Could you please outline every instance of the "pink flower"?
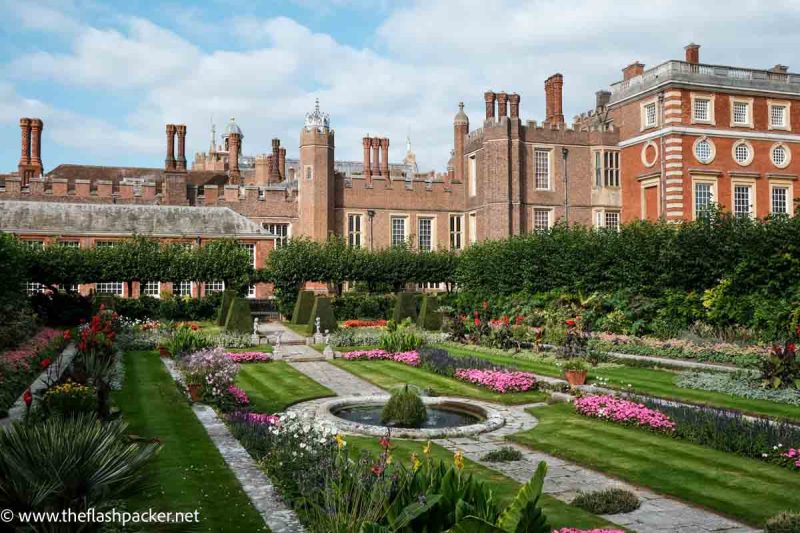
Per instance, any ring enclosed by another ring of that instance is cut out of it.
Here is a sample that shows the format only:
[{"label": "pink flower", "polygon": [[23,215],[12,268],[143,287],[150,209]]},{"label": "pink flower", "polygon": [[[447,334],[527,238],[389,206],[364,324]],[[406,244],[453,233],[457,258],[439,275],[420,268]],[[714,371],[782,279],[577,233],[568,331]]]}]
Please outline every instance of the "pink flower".
[{"label": "pink flower", "polygon": [[239,405],[249,405],[249,398],[244,390],[234,385],[230,385],[227,390],[234,398]]},{"label": "pink flower", "polygon": [[226,356],[229,359],[237,363],[267,362],[271,360],[269,354],[262,352],[239,352],[237,353],[227,353]]},{"label": "pink flower", "polygon": [[467,369],[455,369],[454,378],[485,387],[500,393],[515,392],[521,392],[533,389],[536,385],[535,376],[530,373],[517,371],[501,370]]},{"label": "pink flower", "polygon": [[666,415],[658,411],[646,407],[642,404],[605,395],[598,395],[575,399],[575,411],[585,416],[603,419],[624,424],[630,424],[665,432],[672,432],[675,428],[675,423]]},{"label": "pink flower", "polygon": [[371,350],[362,350],[343,353],[342,357],[347,360],[389,360],[394,361],[412,366],[418,366],[420,362],[419,354],[415,351],[393,353],[378,349]]}]

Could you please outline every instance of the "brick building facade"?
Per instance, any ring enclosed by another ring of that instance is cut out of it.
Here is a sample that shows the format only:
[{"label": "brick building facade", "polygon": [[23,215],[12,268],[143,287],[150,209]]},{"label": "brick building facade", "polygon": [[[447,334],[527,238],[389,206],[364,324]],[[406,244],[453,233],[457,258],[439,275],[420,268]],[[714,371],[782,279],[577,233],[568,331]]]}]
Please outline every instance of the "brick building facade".
[{"label": "brick building facade", "polygon": [[[575,117],[570,127],[565,123],[562,99],[564,76],[556,73],[544,82],[546,104],[543,122],[522,119],[520,94],[488,91],[483,96],[486,109],[479,128],[473,129],[461,103],[453,121],[453,151],[446,172],[420,172],[409,143],[402,163],[389,163],[390,139],[366,136],[362,139],[363,161],[341,161],[335,159],[335,135],[328,116],[316,105],[300,129],[298,156],[291,158],[279,139],[272,139],[267,154],[245,155],[243,133],[234,119],[227,124],[219,145],[213,125],[208,153],[196,153],[189,169],[185,152],[186,126],[166,125],[166,154],[163,168],[100,167],[62,164],[43,175],[41,144],[42,120],[20,119],[22,150],[16,173],[0,176],[0,202],[21,200],[52,204],[121,205],[186,206],[182,216],[193,218],[193,209],[221,208],[256,224],[276,247],[299,235],[321,240],[332,234],[344,236],[352,246],[379,248],[406,241],[419,250],[462,249],[470,243],[549,228],[558,220],[606,228],[637,218],[689,220],[713,203],[742,215],[760,216],[780,212],[792,214],[800,162],[791,157],[800,139],[800,101],[800,77],[779,66],[763,71],[700,64],[698,45],[688,45],[684,61],[669,61],[647,71],[638,61],[623,69],[624,80],[596,93],[594,109]],[[0,231],[13,231],[6,218],[0,214]],[[268,295],[268,287],[258,287],[255,296]],[[257,262],[265,261],[270,244]]]}]

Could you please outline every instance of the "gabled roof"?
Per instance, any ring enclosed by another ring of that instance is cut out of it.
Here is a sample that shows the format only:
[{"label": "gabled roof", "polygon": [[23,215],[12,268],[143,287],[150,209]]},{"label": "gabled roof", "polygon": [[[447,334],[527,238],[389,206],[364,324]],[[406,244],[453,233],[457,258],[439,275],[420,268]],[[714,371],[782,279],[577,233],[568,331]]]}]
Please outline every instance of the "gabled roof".
[{"label": "gabled roof", "polygon": [[60,235],[114,235],[125,236],[133,234],[158,237],[184,237],[245,238],[258,239],[273,238],[270,233],[249,219],[226,207],[210,207],[65,203],[15,200],[11,201],[0,201],[0,231],[15,233],[26,233]]},{"label": "gabled roof", "polygon": [[[46,174],[46,178],[58,178],[72,181],[77,179],[92,180],[105,180],[118,183],[127,178],[132,179],[141,179],[147,182],[162,182],[165,170],[161,168],[103,166],[68,164],[60,164]],[[225,172],[209,171],[187,171],[187,183],[195,185],[203,185],[210,184],[223,185],[228,181]]]}]

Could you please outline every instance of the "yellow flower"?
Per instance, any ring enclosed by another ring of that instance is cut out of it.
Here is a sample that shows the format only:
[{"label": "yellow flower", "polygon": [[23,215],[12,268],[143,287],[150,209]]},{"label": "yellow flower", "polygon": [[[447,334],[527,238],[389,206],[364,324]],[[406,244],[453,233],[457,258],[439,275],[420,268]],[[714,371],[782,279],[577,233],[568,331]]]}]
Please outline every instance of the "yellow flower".
[{"label": "yellow flower", "polygon": [[429,440],[426,445],[423,449],[423,453],[425,456],[429,456],[432,448],[432,442]]},{"label": "yellow flower", "polygon": [[388,465],[392,464],[393,460],[393,458],[391,454],[387,455],[385,462],[386,465]]},{"label": "yellow flower", "polygon": [[336,440],[337,446],[339,449],[343,449],[346,445],[347,444],[344,438],[339,434],[337,434],[335,438]]},{"label": "yellow flower", "polygon": [[463,469],[464,465],[464,458],[463,454],[459,449],[454,455],[454,463],[455,467],[459,470]]},{"label": "yellow flower", "polygon": [[422,463],[416,453],[412,453],[411,458],[412,468],[413,472],[417,472],[421,467]]}]

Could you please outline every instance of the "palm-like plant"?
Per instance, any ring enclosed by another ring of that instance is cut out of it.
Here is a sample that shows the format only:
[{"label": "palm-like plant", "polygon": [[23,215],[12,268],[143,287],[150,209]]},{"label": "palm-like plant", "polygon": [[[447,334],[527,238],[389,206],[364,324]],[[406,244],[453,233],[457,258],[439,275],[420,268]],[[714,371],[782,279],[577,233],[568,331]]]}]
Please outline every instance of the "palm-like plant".
[{"label": "palm-like plant", "polygon": [[[0,507],[20,511],[58,511],[68,508],[78,512],[94,507],[100,508],[111,501],[124,498],[140,490],[143,482],[143,469],[161,447],[155,443],[132,443],[125,434],[126,426],[121,420],[103,423],[90,415],[81,415],[74,418],[53,417],[39,424],[16,423],[0,433]],[[57,525],[39,527],[36,531],[56,531]]]}]

